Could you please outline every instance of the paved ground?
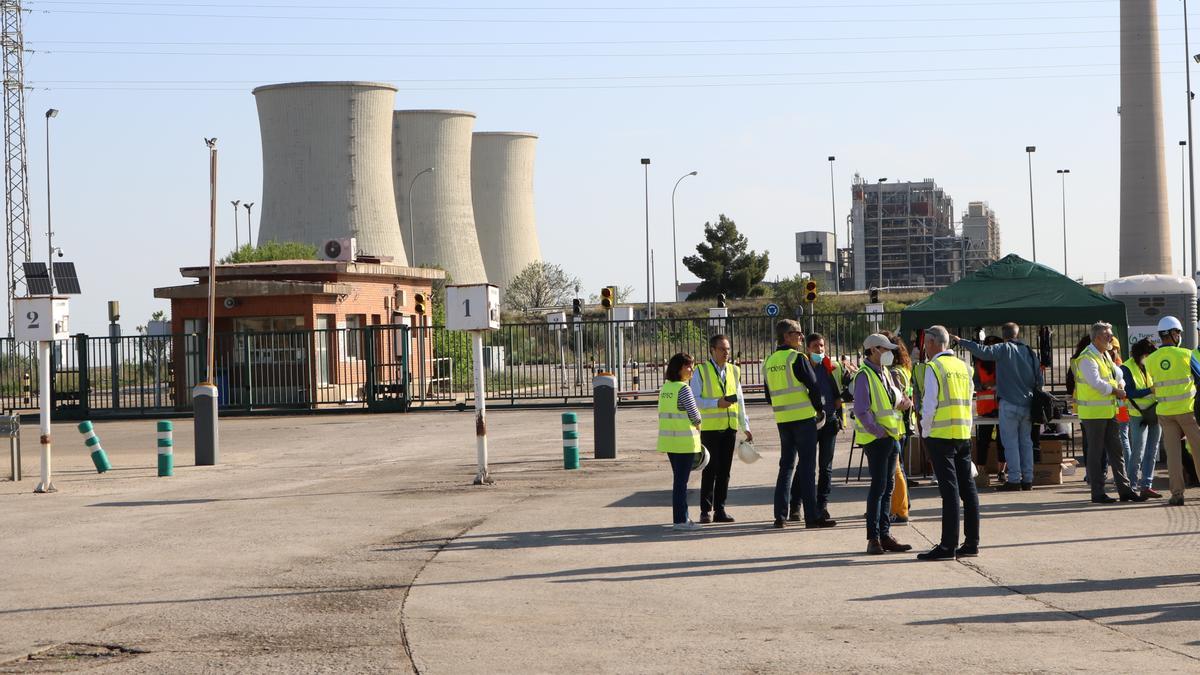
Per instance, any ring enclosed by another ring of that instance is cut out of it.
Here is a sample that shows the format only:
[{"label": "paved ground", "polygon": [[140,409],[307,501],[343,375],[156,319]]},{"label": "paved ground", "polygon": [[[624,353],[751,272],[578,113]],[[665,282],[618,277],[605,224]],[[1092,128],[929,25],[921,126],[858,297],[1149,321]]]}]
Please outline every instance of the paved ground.
[{"label": "paved ground", "polygon": [[[192,468],[190,423],[179,423],[176,477],[155,478],[153,422],[123,422],[96,425],[115,470],[97,477],[71,424],[56,427],[59,494],[32,495],[37,469],[36,430],[26,434],[25,482],[0,484],[0,672],[103,671],[119,672],[290,671],[300,672],[825,671],[1200,671],[1200,490],[1182,510],[1154,504],[1092,507],[1077,476],[1064,486],[985,496],[984,555],[967,563],[918,563],[909,555],[863,556],[862,484],[837,485],[831,510],[842,524],[832,530],[768,529],[777,440],[760,422],[762,463],[735,466],[730,509],[740,522],[682,535],[669,532],[669,473],[665,460],[652,452],[653,410],[622,410],[622,459],[562,471],[558,411],[498,411],[489,416],[495,487],[473,488],[473,422],[470,413],[226,420],[220,467]],[[895,534],[921,550],[937,538],[939,503],[934,488],[913,490],[914,523]]]}]

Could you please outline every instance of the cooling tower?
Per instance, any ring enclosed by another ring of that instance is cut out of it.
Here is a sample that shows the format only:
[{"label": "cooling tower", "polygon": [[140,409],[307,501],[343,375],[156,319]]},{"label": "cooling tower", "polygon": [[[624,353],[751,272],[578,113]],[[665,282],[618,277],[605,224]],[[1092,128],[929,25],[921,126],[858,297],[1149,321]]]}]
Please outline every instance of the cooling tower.
[{"label": "cooling tower", "polygon": [[1145,274],[1170,274],[1171,268],[1169,223],[1165,189],[1166,184],[1157,13],[1157,0],[1122,0],[1120,4],[1121,56],[1120,132],[1121,140],[1119,271],[1122,277]]},{"label": "cooling tower", "polygon": [[254,89],[260,119],[263,159],[263,191],[258,243],[270,240],[305,242],[319,246],[330,239],[356,236],[358,250],[369,255],[390,256],[401,265],[407,259],[399,228],[391,176],[392,169],[390,151],[392,113],[396,89],[392,85],[367,82],[299,82],[264,86]]},{"label": "cooling tower", "polygon": [[[454,283],[482,283],[488,280],[480,253],[471,200],[471,143],[475,114],[467,112],[446,110],[404,110],[393,113],[392,157],[395,197],[402,235],[413,266],[430,265],[444,268]],[[421,176],[422,171],[431,167],[435,171]]]},{"label": "cooling tower", "polygon": [[479,240],[489,281],[503,288],[529,264],[541,259],[536,229],[533,199],[533,168],[537,135],[518,132],[475,133],[472,149],[472,197]]}]

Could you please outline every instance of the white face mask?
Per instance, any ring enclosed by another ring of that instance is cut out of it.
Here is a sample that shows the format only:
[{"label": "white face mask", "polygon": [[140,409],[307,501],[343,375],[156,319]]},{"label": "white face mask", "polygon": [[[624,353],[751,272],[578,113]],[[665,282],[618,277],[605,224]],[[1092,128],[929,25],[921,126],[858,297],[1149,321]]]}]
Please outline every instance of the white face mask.
[{"label": "white face mask", "polygon": [[894,362],[894,352],[890,350],[883,353],[880,358],[881,365],[886,368],[892,366]]}]

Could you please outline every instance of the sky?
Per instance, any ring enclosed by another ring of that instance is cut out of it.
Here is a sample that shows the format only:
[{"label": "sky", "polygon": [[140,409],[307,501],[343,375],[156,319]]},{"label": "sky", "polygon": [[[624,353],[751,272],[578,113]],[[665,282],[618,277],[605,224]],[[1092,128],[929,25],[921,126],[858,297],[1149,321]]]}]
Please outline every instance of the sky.
[{"label": "sky", "polygon": [[[667,300],[672,286],[671,189],[682,175],[675,202],[679,257],[690,254],[703,237],[703,226],[723,213],[734,220],[754,250],[771,252],[769,280],[796,275],[794,232],[832,226],[829,155],[835,155],[833,192],[840,233],[844,233],[852,177],[935,180],[953,197],[958,218],[971,201],[988,201],[1000,221],[1003,252],[1031,257],[1030,184],[1025,146],[1034,144],[1032,187],[1039,262],[1063,268],[1063,195],[1058,169],[1070,169],[1065,189],[1070,275],[1096,282],[1117,276],[1119,157],[1119,9],[1116,0],[616,0],[461,0],[388,3],[371,0],[145,2],[30,0],[25,22],[30,202],[34,258],[44,260],[46,223],[46,108],[60,109],[50,128],[54,241],[76,265],[85,294],[72,299],[72,331],[103,334],[108,300],[120,300],[125,334],[170,304],[153,298],[153,287],[185,283],[177,269],[207,263],[209,211],[207,137],[218,137],[219,256],[234,248],[232,199],[261,203],[261,145],[252,88],[261,84],[307,80],[373,80],[397,84],[396,108],[449,108],[477,112],[476,131],[529,131],[538,134],[534,197],[543,258],[581,278],[587,297],[606,285],[633,286],[636,300],[645,299],[646,214],[642,157],[649,157],[649,221],[657,297]],[[1182,185],[1178,141],[1187,137],[1181,2],[1159,2],[1168,188],[1174,251],[1180,250]],[[680,282],[695,280],[680,263]],[[244,242],[245,209],[238,215]]]}]

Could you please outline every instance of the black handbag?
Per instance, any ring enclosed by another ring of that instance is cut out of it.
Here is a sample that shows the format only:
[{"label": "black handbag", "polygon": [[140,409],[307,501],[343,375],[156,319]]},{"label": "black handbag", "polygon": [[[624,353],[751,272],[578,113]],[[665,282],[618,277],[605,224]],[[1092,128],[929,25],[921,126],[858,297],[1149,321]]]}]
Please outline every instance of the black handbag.
[{"label": "black handbag", "polygon": [[[1046,424],[1060,415],[1059,410],[1065,410],[1065,405],[1061,400],[1039,388],[1034,388],[1032,392],[1031,411],[1031,423],[1036,424]],[[1029,345],[1024,345],[1032,361],[1032,365],[1035,371],[1040,367],[1040,362]]]}]

